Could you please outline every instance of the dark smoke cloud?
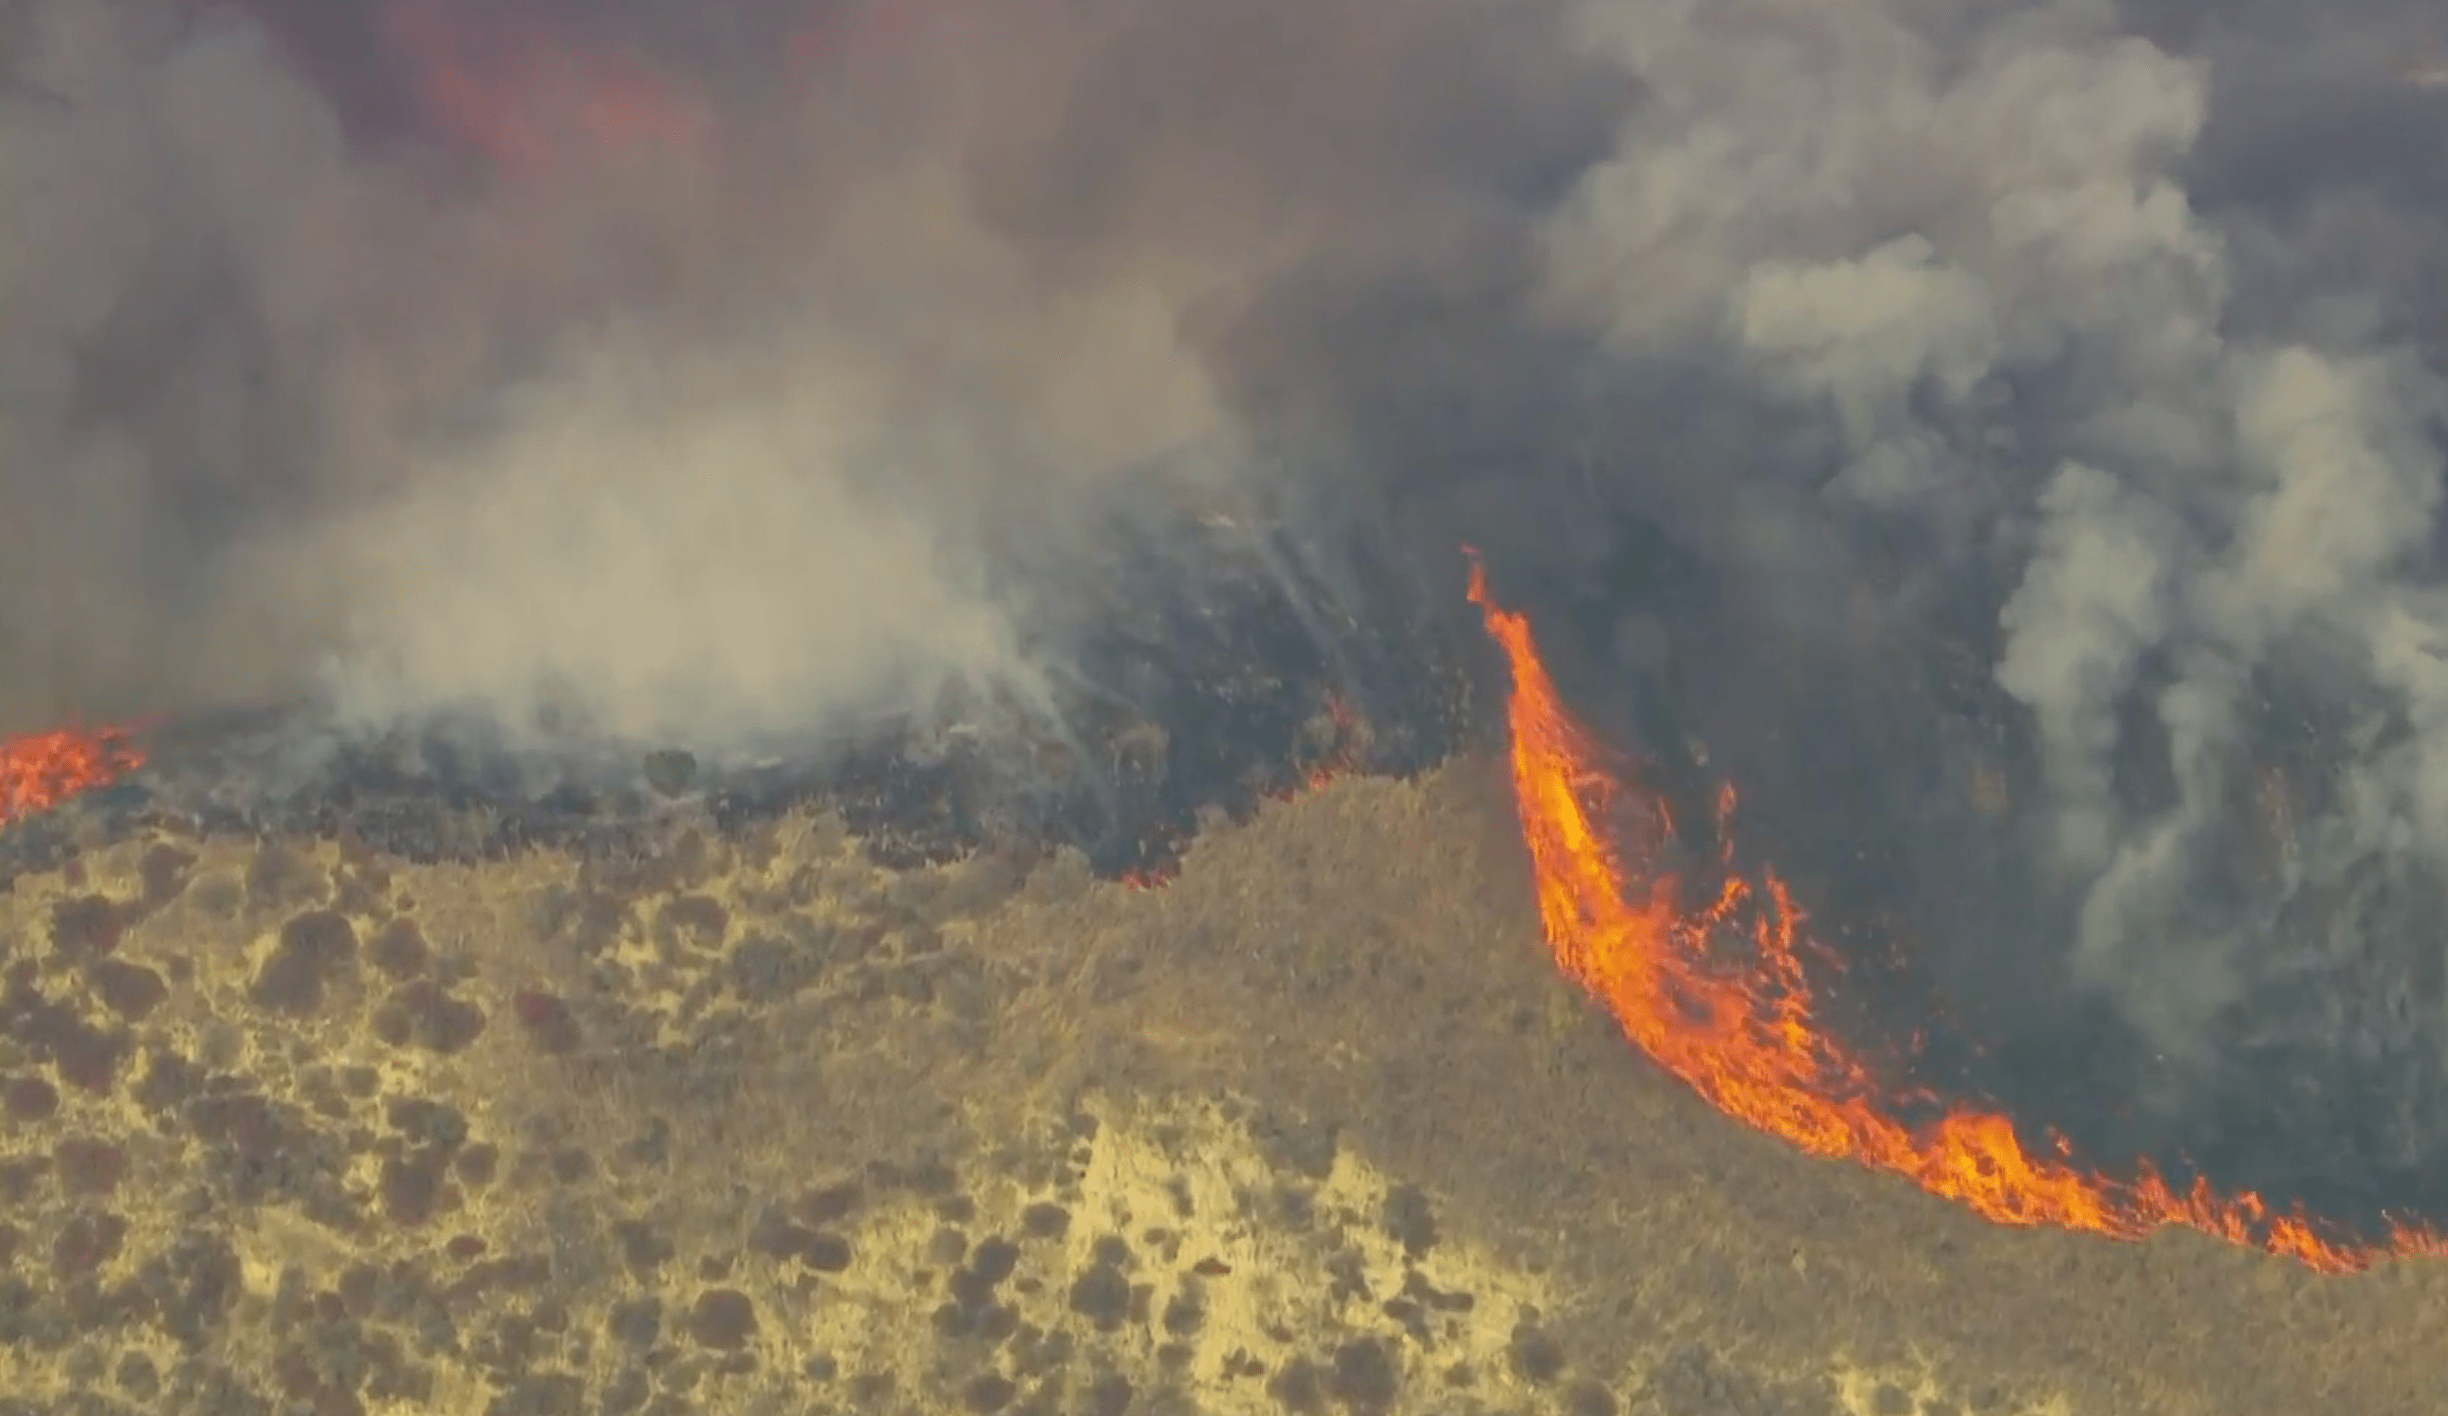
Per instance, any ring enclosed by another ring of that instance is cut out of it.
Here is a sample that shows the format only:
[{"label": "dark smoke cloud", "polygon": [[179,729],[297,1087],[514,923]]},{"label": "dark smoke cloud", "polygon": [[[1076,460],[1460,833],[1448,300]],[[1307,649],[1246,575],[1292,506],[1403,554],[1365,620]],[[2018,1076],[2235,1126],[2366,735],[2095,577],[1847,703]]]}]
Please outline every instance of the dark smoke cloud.
[{"label": "dark smoke cloud", "polygon": [[[2283,1072],[2315,1101],[2368,1082],[2393,1098],[2383,1140],[2401,1160],[2435,1143],[2448,1103],[2439,888],[2448,878],[2448,593],[2439,540],[2448,51],[2421,6],[1855,0],[1475,0],[621,4],[272,0],[200,11],[116,0],[17,0],[0,103],[0,725],[318,690],[370,720],[472,702],[519,721],[567,704],[618,730],[720,742],[914,702],[950,678],[1031,685],[1060,670],[1031,634],[1096,506],[1160,474],[1220,501],[1249,497],[1416,570],[1425,603],[1453,605],[1465,539],[1562,645],[1589,699],[1678,782],[1727,775],[1828,918],[1906,939],[1985,1031],[2060,1042],[2105,1007],[2137,1087],[2175,1116]],[[510,26],[544,119],[473,110],[408,14]],[[550,106],[612,65],[627,105]]]}]

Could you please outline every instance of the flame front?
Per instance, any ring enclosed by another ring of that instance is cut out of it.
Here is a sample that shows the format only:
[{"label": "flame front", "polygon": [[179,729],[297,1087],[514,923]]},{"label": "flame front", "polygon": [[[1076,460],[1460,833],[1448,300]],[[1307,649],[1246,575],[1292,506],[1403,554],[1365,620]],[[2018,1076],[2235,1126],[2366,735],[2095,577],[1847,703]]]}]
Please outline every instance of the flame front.
[{"label": "flame front", "polygon": [[[1849,1158],[1875,1170],[1896,1173],[2001,1225],[2058,1227],[2131,1240],[2166,1226],[2189,1227],[2331,1272],[2355,1271],[2393,1256],[2448,1254],[2448,1243],[2428,1229],[2399,1225],[2384,1244],[2361,1243],[2302,1211],[2276,1213],[2252,1192],[2221,1196],[2203,1180],[2180,1190],[2146,1164],[2132,1181],[2108,1178],[2029,1151],[2007,1117],[1962,1104],[1917,1125],[1901,1118],[1899,1101],[1859,1057],[1817,1025],[1800,946],[1802,920],[1782,880],[1765,872],[1754,885],[1725,858],[1726,882],[1706,907],[1685,908],[1681,883],[1657,867],[1644,841],[1619,848],[1599,825],[1628,805],[1657,823],[1657,842],[1672,834],[1672,822],[1629,776],[1602,771],[1603,752],[1565,707],[1538,654],[1527,617],[1497,605],[1475,560],[1470,595],[1511,664],[1511,764],[1520,821],[1532,862],[1545,934],[1562,970],[1604,1003],[1643,1052],[1721,1111],[1818,1156]],[[1749,958],[1729,962],[1728,941],[1746,936]]]},{"label": "flame front", "polygon": [[0,741],[0,826],[50,809],[77,795],[109,783],[142,764],[143,756],[124,729],[85,730],[62,729]]}]

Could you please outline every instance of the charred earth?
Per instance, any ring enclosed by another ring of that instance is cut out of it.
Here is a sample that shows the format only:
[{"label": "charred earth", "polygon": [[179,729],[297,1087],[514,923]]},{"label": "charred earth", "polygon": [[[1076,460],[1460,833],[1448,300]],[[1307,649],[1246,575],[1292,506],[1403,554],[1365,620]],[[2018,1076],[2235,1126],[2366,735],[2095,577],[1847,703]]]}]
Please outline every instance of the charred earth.
[{"label": "charred earth", "polygon": [[1410,774],[1442,760],[1457,744],[1463,697],[1455,618],[1419,615],[1420,597],[1394,575],[1357,573],[1346,556],[1322,577],[1323,549],[1287,535],[1257,512],[1234,514],[1159,496],[1119,512],[1086,565],[1069,567],[1039,615],[1047,681],[1026,694],[1007,685],[947,684],[923,710],[754,746],[620,741],[587,733],[579,719],[512,725],[480,712],[429,714],[409,722],[342,722],[325,700],[188,717],[134,734],[143,769],[0,836],[0,880],[30,866],[56,864],[74,840],[151,828],[190,834],[344,836],[369,848],[424,862],[485,859],[524,849],[567,847],[607,856],[646,850],[684,816],[726,833],[817,805],[838,815],[880,862],[897,867],[944,863],[980,850],[1032,855],[1075,848],[1101,876],[1149,879],[1167,872],[1203,819],[1246,817],[1258,802],[1339,772]]}]

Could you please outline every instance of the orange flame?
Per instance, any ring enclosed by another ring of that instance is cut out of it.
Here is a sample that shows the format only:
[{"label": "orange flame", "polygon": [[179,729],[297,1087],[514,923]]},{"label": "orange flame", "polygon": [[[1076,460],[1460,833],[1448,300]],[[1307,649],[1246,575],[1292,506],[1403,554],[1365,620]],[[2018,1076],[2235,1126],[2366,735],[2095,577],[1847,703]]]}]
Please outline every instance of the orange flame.
[{"label": "orange flame", "polygon": [[86,791],[101,787],[142,765],[143,755],[124,729],[109,728],[90,731],[65,729],[0,741],[0,826],[53,808]]},{"label": "orange flame", "polygon": [[[2299,1209],[2277,1213],[2250,1191],[2223,1197],[2202,1180],[2180,1190],[2145,1162],[2136,1179],[2117,1180],[2076,1169],[2057,1138],[2058,1159],[2031,1154],[2007,1117],[1958,1103],[1932,1122],[1909,1123],[1862,1059],[1814,1025],[1812,992],[1798,948],[1802,919],[1783,882],[1770,872],[1753,885],[1726,860],[1727,881],[1705,908],[1685,909],[1678,880],[1620,850],[1596,823],[1627,804],[1645,810],[1663,838],[1673,824],[1633,780],[1601,770],[1602,750],[1566,708],[1540,659],[1526,616],[1497,606],[1475,557],[1469,596],[1512,665],[1511,762],[1520,822],[1531,857],[1546,938],[1565,973],[1607,1005],[1637,1046],[1719,1110],[1818,1156],[1846,1158],[1900,1176],[2004,1226],[2054,1226],[2132,1241],[2166,1226],[2188,1227],[2330,1272],[2356,1271],[2391,1256],[2448,1254],[2448,1242],[2429,1229],[2399,1224],[2383,1244],[2360,1243]],[[1747,937],[1749,960],[1730,963],[1728,944]]]}]

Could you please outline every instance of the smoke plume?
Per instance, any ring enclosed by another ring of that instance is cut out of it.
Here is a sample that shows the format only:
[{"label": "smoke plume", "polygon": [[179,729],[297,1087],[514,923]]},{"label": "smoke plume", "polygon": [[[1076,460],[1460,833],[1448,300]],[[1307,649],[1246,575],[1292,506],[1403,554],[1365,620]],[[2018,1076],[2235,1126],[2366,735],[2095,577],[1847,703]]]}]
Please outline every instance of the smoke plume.
[{"label": "smoke plume", "polygon": [[2448,879],[2448,572],[2440,544],[2448,51],[2415,4],[1890,0],[1150,0],[670,0],[269,0],[196,8],[112,0],[16,0],[0,39],[0,726],[321,692],[370,719],[473,704],[520,722],[568,710],[623,734],[742,740],[913,704],[955,680],[1034,684],[1053,671],[1039,617],[1101,505],[1156,478],[1192,497],[1253,497],[1416,570],[1425,601],[1456,604],[1462,540],[1575,652],[1566,670],[1670,782],[1733,779],[1768,847],[1832,921],[1899,940],[1984,1031],[2045,1052],[2112,1019],[2116,1081],[2178,1118],[2249,1091],[2315,1110],[2349,1089],[2391,1098],[2366,1139],[2409,1166],[2448,1124],[2448,956],[2433,929]]}]

